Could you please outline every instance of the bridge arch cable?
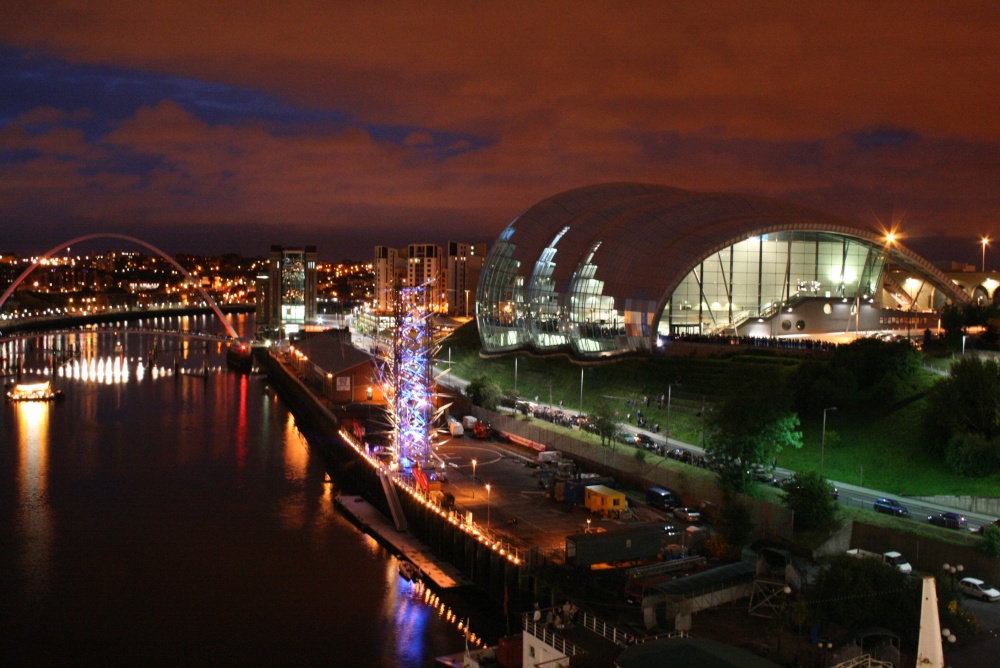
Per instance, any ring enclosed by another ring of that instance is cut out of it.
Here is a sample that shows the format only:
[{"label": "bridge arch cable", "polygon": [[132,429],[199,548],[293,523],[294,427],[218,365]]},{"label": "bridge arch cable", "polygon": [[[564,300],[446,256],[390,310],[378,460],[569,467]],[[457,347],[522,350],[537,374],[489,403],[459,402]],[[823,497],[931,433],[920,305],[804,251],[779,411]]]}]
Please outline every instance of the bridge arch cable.
[{"label": "bridge arch cable", "polygon": [[73,245],[94,239],[105,238],[118,239],[132,242],[149,250],[168,262],[184,276],[196,289],[224,326],[232,339],[239,339],[239,335],[233,326],[225,316],[218,305],[196,279],[175,260],[163,251],[149,243],[132,236],[116,233],[91,233],[64,242],[46,252],[41,256],[16,279],[0,297],[0,310],[19,286],[42,262],[49,259],[55,254]]}]

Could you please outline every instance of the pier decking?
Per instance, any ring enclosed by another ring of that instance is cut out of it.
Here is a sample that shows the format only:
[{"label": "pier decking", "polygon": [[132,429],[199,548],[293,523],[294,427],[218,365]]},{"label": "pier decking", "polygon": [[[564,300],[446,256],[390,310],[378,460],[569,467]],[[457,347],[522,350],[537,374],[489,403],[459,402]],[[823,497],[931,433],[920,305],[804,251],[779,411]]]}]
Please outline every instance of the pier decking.
[{"label": "pier decking", "polygon": [[474,584],[470,579],[464,578],[457,568],[436,558],[431,551],[410,533],[397,531],[391,520],[385,517],[381,512],[359,496],[345,496],[335,497],[335,505],[376,537],[391,545],[393,549],[404,556],[420,569],[424,576],[431,579],[439,589],[447,589]]}]

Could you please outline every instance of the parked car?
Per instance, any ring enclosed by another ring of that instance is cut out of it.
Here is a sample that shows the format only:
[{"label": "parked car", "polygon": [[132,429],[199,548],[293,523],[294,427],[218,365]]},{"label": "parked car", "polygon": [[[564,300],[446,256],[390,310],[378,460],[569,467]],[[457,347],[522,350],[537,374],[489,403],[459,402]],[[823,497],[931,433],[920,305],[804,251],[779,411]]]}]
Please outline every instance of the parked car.
[{"label": "parked car", "polygon": [[929,515],[928,520],[933,525],[956,529],[961,529],[967,527],[967,519],[959,514],[952,512],[948,512],[930,516]]},{"label": "parked car", "polygon": [[655,447],[655,443],[651,437],[645,434],[641,433],[634,434],[634,440],[635,444],[644,448],[648,450]]},{"label": "parked car", "polygon": [[873,504],[873,509],[877,512],[899,516],[910,516],[910,512],[907,507],[901,504],[897,500],[886,498],[877,498]]},{"label": "parked car", "polygon": [[1000,592],[983,581],[976,578],[968,577],[962,579],[958,585],[959,590],[971,597],[979,598],[985,601],[995,601],[1000,600]]},{"label": "parked car", "polygon": [[984,534],[987,527],[993,526],[1000,527],[1000,517],[991,523],[984,525],[980,526],[971,531],[980,534]]},{"label": "parked car", "polygon": [[673,448],[668,453],[668,457],[682,462],[689,463],[692,461],[692,454],[689,450],[682,448]]},{"label": "parked car", "polygon": [[664,510],[668,510],[677,506],[679,502],[676,495],[670,490],[659,487],[652,487],[647,489],[646,494],[646,503],[651,506]]},{"label": "parked car", "polygon": [[776,479],[773,470],[762,466],[758,466],[748,471],[756,481],[770,485],[775,485]]},{"label": "parked car", "polygon": [[700,521],[701,515],[699,511],[693,508],[687,507],[679,507],[674,509],[673,513],[676,518],[691,523],[696,523]]}]

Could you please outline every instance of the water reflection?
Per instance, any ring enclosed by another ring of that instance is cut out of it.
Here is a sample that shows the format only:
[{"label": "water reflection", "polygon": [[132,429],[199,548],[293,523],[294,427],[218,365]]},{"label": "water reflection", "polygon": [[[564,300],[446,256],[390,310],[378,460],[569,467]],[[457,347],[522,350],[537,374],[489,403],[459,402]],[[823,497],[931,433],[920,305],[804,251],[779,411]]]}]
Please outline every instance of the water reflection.
[{"label": "water reflection", "polygon": [[30,604],[38,603],[49,590],[53,532],[51,512],[48,500],[49,450],[49,412],[53,405],[48,402],[19,402],[14,406],[16,423],[18,431],[19,455],[17,481],[19,503],[17,513],[17,527],[20,533],[22,546],[19,561],[27,599]]},{"label": "water reflection", "polygon": [[[0,460],[0,497],[17,502],[0,510],[0,570],[8,574],[19,594],[8,610],[18,635],[35,641],[35,664],[100,664],[105,650],[122,653],[121,665],[149,665],[145,647],[169,647],[180,663],[210,638],[234,665],[333,664],[407,667],[427,665],[432,656],[455,651],[462,645],[463,621],[426,586],[401,579],[392,556],[371,537],[358,531],[334,509],[335,484],[290,413],[263,378],[227,373],[222,363],[224,350],[194,340],[182,359],[178,338],[97,329],[29,344],[23,340],[1,343],[3,355],[56,380],[67,397],[62,403],[9,406],[0,414]],[[70,361],[54,369],[50,362],[52,349],[73,352]],[[150,357],[154,336],[159,340],[156,359]],[[227,624],[224,638],[210,629]],[[58,634],[58,648],[50,649],[48,640]]]}]

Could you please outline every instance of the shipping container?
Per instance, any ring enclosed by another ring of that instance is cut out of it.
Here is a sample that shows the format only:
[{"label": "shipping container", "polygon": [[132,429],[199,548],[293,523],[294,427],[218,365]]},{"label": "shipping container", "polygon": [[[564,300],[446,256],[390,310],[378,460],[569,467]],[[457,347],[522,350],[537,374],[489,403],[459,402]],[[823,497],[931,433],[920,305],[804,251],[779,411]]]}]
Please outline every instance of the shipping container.
[{"label": "shipping container", "polygon": [[581,567],[589,567],[595,564],[605,563],[646,561],[658,558],[662,551],[662,536],[667,529],[663,527],[673,529],[672,525],[657,523],[646,523],[602,532],[591,532],[573,535],[566,538],[566,564]]}]

